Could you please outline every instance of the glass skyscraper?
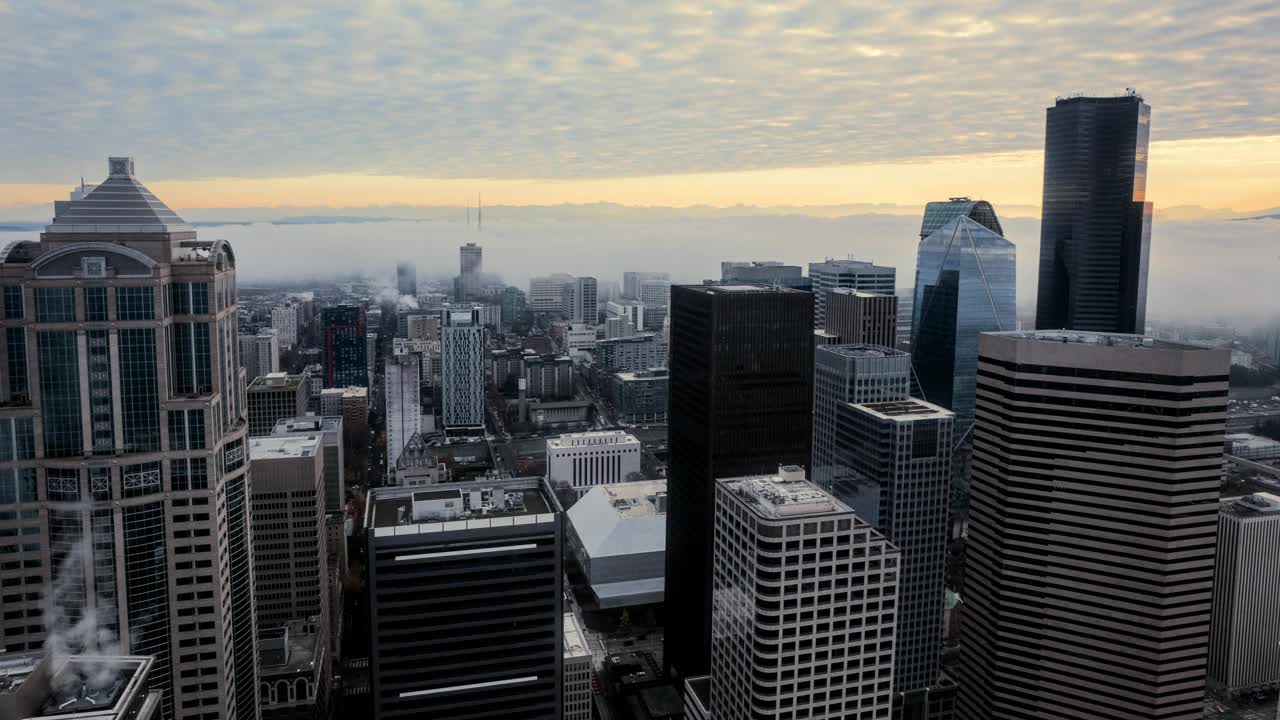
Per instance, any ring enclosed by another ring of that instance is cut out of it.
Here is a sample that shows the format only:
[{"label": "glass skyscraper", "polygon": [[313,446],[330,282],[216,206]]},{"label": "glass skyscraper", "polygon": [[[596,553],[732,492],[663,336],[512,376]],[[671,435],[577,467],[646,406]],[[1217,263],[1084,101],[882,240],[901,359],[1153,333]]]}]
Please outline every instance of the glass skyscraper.
[{"label": "glass skyscraper", "polygon": [[1016,329],[1016,252],[1013,243],[965,214],[958,214],[920,241],[918,248],[911,342],[913,366],[921,397],[950,410],[957,416],[957,436],[962,435],[973,417],[979,333]]},{"label": "glass skyscraper", "polygon": [[1144,333],[1152,206],[1145,197],[1151,107],[1139,95],[1132,93],[1123,96],[1103,98],[1077,97],[1060,99],[1047,113],[1039,275],[1036,328],[1128,333]]},{"label": "glass skyscraper", "polygon": [[368,377],[365,310],[363,305],[341,305],[321,309],[321,318],[324,346],[324,356],[325,387],[348,387],[353,386],[368,387]]}]

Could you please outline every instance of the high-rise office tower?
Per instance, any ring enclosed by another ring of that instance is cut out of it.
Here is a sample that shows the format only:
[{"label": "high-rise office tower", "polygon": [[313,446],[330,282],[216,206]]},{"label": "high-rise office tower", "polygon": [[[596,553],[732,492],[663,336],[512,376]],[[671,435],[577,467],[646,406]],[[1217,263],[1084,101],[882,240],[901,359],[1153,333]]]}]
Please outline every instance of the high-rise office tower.
[{"label": "high-rise office tower", "polygon": [[411,437],[422,430],[421,375],[421,354],[408,352],[394,355],[387,361],[384,374],[384,399],[386,423],[386,456],[388,468],[393,468],[398,457]]},{"label": "high-rise office tower", "polygon": [[592,277],[578,277],[575,284],[574,299],[572,309],[572,321],[595,325],[598,319],[598,289],[597,280]]},{"label": "high-rise office tower", "polygon": [[1271,686],[1280,675],[1280,617],[1276,612],[1275,602],[1280,593],[1280,556],[1275,551],[1280,545],[1280,495],[1259,493],[1224,503],[1219,513],[1209,663],[1209,680],[1215,689],[1231,696]]},{"label": "high-rise office tower", "polygon": [[872,344],[890,348],[895,347],[897,335],[897,297],[893,294],[875,293],[843,287],[826,291],[825,330],[836,337],[836,344]]},{"label": "high-rise office tower", "polygon": [[246,370],[246,382],[252,382],[255,378],[272,373],[279,372],[279,347],[278,331],[272,328],[261,329],[256,335],[239,335],[241,365]]},{"label": "high-rise office tower", "polygon": [[1192,720],[1203,712],[1230,353],[1127,335],[1039,331],[983,334],[980,347],[977,417],[974,432],[959,711],[962,720],[1086,717],[1102,720]]},{"label": "high-rise office tower", "polygon": [[397,290],[400,296],[408,296],[414,298],[416,303],[417,291],[417,272],[415,264],[411,262],[400,262],[396,264]]},{"label": "high-rise office tower", "polygon": [[889,717],[893,698],[895,626],[901,561],[897,549],[844,505],[804,479],[800,467],[782,467],[776,475],[717,479],[715,484],[711,688],[711,704],[717,717],[766,719],[804,717],[828,720],[869,720]]},{"label": "high-rise office tower", "polygon": [[647,331],[661,332],[667,317],[672,286],[669,280],[665,278],[666,273],[648,273],[649,277],[638,280],[638,289],[639,299],[645,306],[645,321],[643,329]]},{"label": "high-rise office tower", "polygon": [[560,273],[556,273],[548,276],[540,276],[531,278],[528,296],[528,309],[535,313],[553,313],[562,312],[564,305],[564,295],[566,286],[572,286],[577,280],[571,275]]},{"label": "high-rise office tower", "polygon": [[5,652],[34,650],[80,623],[81,638],[115,637],[129,654],[154,657],[148,684],[162,693],[161,718],[257,718],[256,650],[250,541],[245,402],[238,357],[235,253],[225,241],[200,241],[194,229],[137,181],[131,157],[110,158],[108,178],[77,200],[55,202],[55,216],[37,241],[10,242],[0,254],[0,282],[7,352],[0,356],[0,511],[5,532],[0,533],[0,641]]},{"label": "high-rise office tower", "polygon": [[321,323],[323,336],[324,382],[326,388],[345,387],[368,387],[365,309],[363,305],[341,305],[323,308],[321,312]]},{"label": "high-rise office tower", "polygon": [[1152,206],[1145,198],[1151,107],[1133,92],[1124,96],[1103,98],[1079,97],[1060,99],[1047,112],[1039,274],[1036,327],[1042,329],[1065,328],[1086,331],[1132,333],[1144,333]]},{"label": "high-rise office tower", "polygon": [[623,273],[622,298],[633,300],[643,300],[641,289],[642,284],[649,283],[670,285],[670,275],[666,272],[635,272],[629,271]]},{"label": "high-rise office tower", "polygon": [[912,693],[938,684],[943,635],[944,586],[954,414],[938,406],[910,397],[904,400],[859,404],[841,403],[836,409],[834,494],[902,551],[898,581],[897,632],[894,692]]},{"label": "high-rise office tower", "polygon": [[247,389],[247,404],[249,424],[249,434],[254,437],[270,435],[277,422],[282,419],[306,414],[310,398],[310,386],[303,375],[291,375],[284,373],[272,373],[256,378]]},{"label": "high-rise office tower", "polygon": [[665,663],[683,676],[706,674],[709,665],[711,600],[712,530],[715,479],[773,472],[781,465],[802,465],[809,461],[813,395],[812,294],[800,290],[720,285],[672,287],[669,440],[670,444],[666,603],[681,610],[669,617],[665,643]]},{"label": "high-rise office tower", "polygon": [[910,391],[911,357],[906,353],[878,345],[827,345],[815,348],[812,456],[810,471],[812,481],[825,491],[832,492],[835,464],[837,460],[835,437],[837,405],[848,403],[866,403],[908,400]]},{"label": "high-rise office tower", "polygon": [[919,235],[922,240],[958,217],[966,217],[998,235],[1003,236],[1003,229],[992,205],[986,200],[973,200],[967,197],[954,197],[944,201],[927,202]]},{"label": "high-rise office tower", "polygon": [[826,317],[825,309],[827,292],[839,287],[878,293],[894,295],[896,287],[896,269],[892,267],[880,266],[865,261],[828,259],[822,262],[809,263],[809,276],[812,282],[812,290],[815,300],[815,311],[812,326],[818,329],[825,329]]},{"label": "high-rise office tower", "polygon": [[913,322],[912,358],[921,398],[955,411],[962,435],[972,422],[979,332],[1016,330],[1016,248],[1012,243],[966,215],[957,215],[922,240],[918,245]]},{"label": "high-rise office tower", "polygon": [[443,312],[441,334],[442,425],[448,431],[484,431],[484,399],[485,377],[484,369],[485,331],[479,320],[479,310],[473,309],[449,309]]},{"label": "high-rise office tower", "polygon": [[371,646],[369,666],[374,717],[437,718],[560,720],[563,656],[562,513],[550,489],[539,478],[462,483],[430,487],[380,488],[371,490],[367,504],[369,609]]},{"label": "high-rise office tower", "polygon": [[502,325],[502,332],[510,332],[514,325],[527,323],[529,311],[526,293],[515,286],[509,286],[502,291],[500,302]]},{"label": "high-rise office tower", "polygon": [[299,343],[299,320],[298,316],[299,306],[291,303],[274,307],[271,311],[271,327],[277,331],[280,346],[289,348]]},{"label": "high-rise office tower", "polygon": [[460,260],[459,290],[457,300],[463,302],[479,298],[482,267],[482,247],[474,243],[467,243],[459,248]]}]

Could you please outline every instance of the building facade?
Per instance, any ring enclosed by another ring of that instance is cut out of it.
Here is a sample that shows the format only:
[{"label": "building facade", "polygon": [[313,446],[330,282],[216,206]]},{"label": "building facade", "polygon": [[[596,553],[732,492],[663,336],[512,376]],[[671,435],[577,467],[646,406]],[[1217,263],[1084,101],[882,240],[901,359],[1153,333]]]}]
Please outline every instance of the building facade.
[{"label": "building facade", "polygon": [[778,464],[801,465],[809,461],[812,424],[813,382],[812,327],[813,295],[804,291],[746,286],[677,286],[672,289],[668,488],[670,500],[667,547],[666,602],[682,610],[668,619],[663,659],[682,676],[706,674],[710,661],[711,574],[715,479],[776,471]]},{"label": "building facade", "polygon": [[641,443],[632,435],[619,430],[567,434],[546,440],[547,479],[555,487],[572,487],[582,496],[593,486],[624,482],[640,474]]},{"label": "building facade", "polygon": [[623,273],[623,281],[621,293],[623,299],[634,300],[642,300],[641,285],[648,283],[665,283],[670,286],[670,276],[668,272],[645,271],[628,271]]},{"label": "building facade", "polygon": [[293,303],[274,307],[271,312],[271,327],[277,331],[280,346],[289,348],[299,343],[299,329],[298,306]]},{"label": "building facade", "polygon": [[480,298],[481,287],[481,274],[483,267],[483,248],[475,243],[467,243],[459,247],[460,268],[458,301],[468,301]]},{"label": "building facade", "polygon": [[718,479],[715,495],[711,675],[711,709],[715,718],[808,718],[819,720],[870,720],[889,717],[894,684],[895,609],[899,555],[894,546],[840,502],[804,479],[801,468],[784,468],[776,475]]},{"label": "building facade", "polygon": [[562,296],[563,312],[565,317],[572,322],[593,325],[598,321],[598,286],[596,278],[590,277],[577,277],[573,283],[565,285]]},{"label": "building facade", "polygon": [[1129,333],[1144,333],[1152,212],[1152,204],[1146,201],[1146,182],[1151,110],[1141,96],[1132,93],[1118,98],[1075,97],[1058,100],[1047,112],[1036,327],[1042,329],[1064,328],[1085,331]]},{"label": "building facade", "polygon": [[324,383],[326,388],[359,386],[368,387],[365,309],[363,305],[341,305],[323,308],[321,312],[321,323],[323,339]]},{"label": "building facade", "polygon": [[813,420],[813,450],[810,471],[812,481],[826,492],[834,492],[833,480],[837,461],[836,442],[835,438],[837,406],[846,403],[866,403],[907,400],[910,393],[911,358],[907,353],[876,345],[829,345],[815,348]]},{"label": "building facade", "polygon": [[280,348],[277,330],[267,328],[259,331],[256,335],[239,335],[241,361],[246,373],[246,380],[251,382],[256,378],[267,374],[279,372],[279,354]]},{"label": "building facade", "polygon": [[592,685],[593,665],[592,654],[581,624],[573,613],[565,613],[564,618],[563,643],[564,649],[563,675],[564,679],[563,702],[563,720],[593,720],[593,689]]},{"label": "building facade", "polygon": [[1280,497],[1270,493],[1258,493],[1224,503],[1219,513],[1209,663],[1209,679],[1214,690],[1229,695],[1275,686],[1280,676],[1280,620],[1275,613],[1275,599],[1280,591],[1280,559],[1274,551],[1280,544]]},{"label": "building facade", "polygon": [[665,273],[650,273],[648,277],[637,280],[639,299],[646,307],[644,326],[638,329],[654,332],[661,332],[667,319],[672,285]]},{"label": "building facade", "polygon": [[524,354],[521,359],[520,370],[524,383],[526,397],[542,400],[566,400],[574,397],[574,370],[572,358],[562,355],[540,355]]},{"label": "building facade", "polygon": [[529,321],[529,311],[526,293],[515,286],[509,286],[503,290],[500,300],[502,323],[501,330],[505,333],[511,332],[516,325],[525,326]]},{"label": "building facade", "polygon": [[953,220],[958,217],[965,217],[1003,237],[1003,229],[993,207],[988,201],[971,199],[967,197],[954,197],[944,201],[933,201],[926,204],[919,236],[922,240]]},{"label": "building facade", "polygon": [[417,272],[415,264],[411,262],[398,262],[396,266],[397,292],[401,297],[408,296],[416,299],[417,295]]},{"label": "building facade", "polygon": [[613,372],[622,371],[637,371],[667,366],[667,346],[659,335],[652,333],[642,333],[631,337],[597,340],[592,362],[600,370]]},{"label": "building facade", "polygon": [[289,375],[285,373],[273,373],[256,379],[247,388],[247,398],[250,436],[257,437],[270,435],[277,422],[282,419],[303,415],[307,412],[310,395],[310,385],[302,375]]},{"label": "building facade", "polygon": [[478,310],[448,310],[443,316],[444,324],[441,330],[442,423],[446,430],[484,430],[484,376],[485,329],[479,322]]},{"label": "building facade", "polygon": [[1130,335],[1038,331],[982,335],[981,339],[964,601],[965,612],[958,714],[964,720],[990,720],[1084,716],[1102,720],[1199,719],[1203,713],[1230,351],[1205,349]]},{"label": "building facade", "polygon": [[835,288],[827,292],[825,307],[825,331],[835,337],[835,344],[869,344],[892,348],[896,346],[897,334],[897,295],[876,293],[846,288]]},{"label": "building facade", "polygon": [[597,345],[597,331],[594,325],[579,323],[565,323],[563,330],[563,351],[572,358],[585,356],[595,352]]},{"label": "building facade", "polygon": [[7,350],[0,357],[0,552],[6,560],[0,568],[0,648],[9,653],[36,650],[93,614],[101,637],[116,637],[129,654],[154,657],[146,685],[161,694],[159,717],[210,720],[256,718],[257,700],[245,389],[239,359],[235,253],[227,243],[197,240],[196,231],[136,180],[132,158],[110,158],[108,178],[77,200],[55,202],[55,216],[37,241],[10,242],[0,253],[0,282]]},{"label": "building facade", "polygon": [[828,291],[841,287],[870,292],[893,295],[896,288],[896,268],[876,265],[865,261],[828,259],[822,262],[809,263],[809,277],[812,283],[812,290],[815,300],[815,311],[812,327],[820,329],[826,328],[826,317],[825,308]]},{"label": "building facade", "polygon": [[609,379],[610,399],[620,421],[631,424],[652,423],[665,423],[668,417],[668,399],[670,376],[665,368],[656,368],[649,370],[613,373]]},{"label": "building facade", "polygon": [[574,284],[576,279],[571,275],[560,273],[550,275],[531,278],[528,296],[528,309],[535,313],[559,313],[563,308],[563,301],[565,288]]},{"label": "building facade", "polygon": [[396,354],[387,362],[384,372],[384,397],[386,432],[386,466],[389,470],[395,467],[395,463],[408,440],[422,429],[421,374],[421,356],[415,353]]}]

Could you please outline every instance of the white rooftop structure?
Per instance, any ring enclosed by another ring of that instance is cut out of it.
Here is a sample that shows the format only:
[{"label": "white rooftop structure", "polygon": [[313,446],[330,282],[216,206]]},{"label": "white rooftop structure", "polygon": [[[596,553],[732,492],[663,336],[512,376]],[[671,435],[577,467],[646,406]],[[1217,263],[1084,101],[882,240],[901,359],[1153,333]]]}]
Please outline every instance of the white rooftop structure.
[{"label": "white rooftop structure", "polygon": [[664,479],[594,486],[566,512],[570,527],[569,544],[585,574],[601,608],[654,603],[662,601],[665,584],[665,559],[667,484]]},{"label": "white rooftop structure", "polygon": [[321,447],[322,436],[318,433],[314,435],[295,434],[250,438],[250,459],[254,461],[281,458],[288,458],[309,457],[315,455]]},{"label": "white rooftop structure", "polygon": [[782,519],[793,516],[844,513],[850,512],[849,508],[805,479],[803,469],[798,466],[781,466],[777,474],[718,479],[718,481],[740,497],[753,501],[746,504],[760,515],[770,519]]}]

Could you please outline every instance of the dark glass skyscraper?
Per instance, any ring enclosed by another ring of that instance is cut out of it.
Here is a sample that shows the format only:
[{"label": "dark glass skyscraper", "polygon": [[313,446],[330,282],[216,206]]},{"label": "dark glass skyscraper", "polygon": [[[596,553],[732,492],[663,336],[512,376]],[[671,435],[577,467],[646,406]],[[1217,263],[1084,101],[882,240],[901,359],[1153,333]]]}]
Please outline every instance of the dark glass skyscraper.
[{"label": "dark glass skyscraper", "polygon": [[1138,333],[1144,332],[1152,205],[1145,197],[1150,117],[1150,107],[1135,93],[1119,97],[1103,98],[1076,97],[1059,100],[1047,113],[1040,263],[1036,327],[1042,329],[1068,329],[1103,332]]},{"label": "dark glass skyscraper", "polygon": [[671,291],[670,423],[669,502],[667,537],[666,605],[670,608],[664,653],[666,664],[684,676],[704,674],[709,670],[714,479],[776,472],[780,464],[805,465],[809,462],[813,395],[813,294],[804,291],[737,285],[716,286],[674,286]]},{"label": "dark glass skyscraper", "polygon": [[359,305],[342,305],[322,309],[321,317],[324,345],[324,357],[325,387],[368,386],[368,372],[366,360],[366,327],[364,307]]}]

